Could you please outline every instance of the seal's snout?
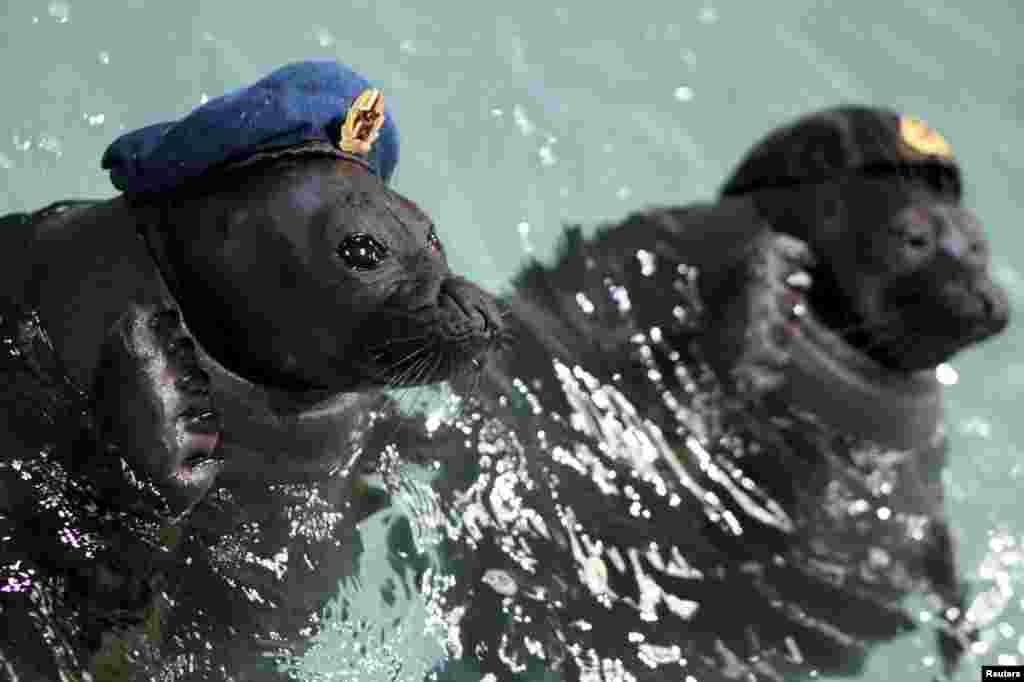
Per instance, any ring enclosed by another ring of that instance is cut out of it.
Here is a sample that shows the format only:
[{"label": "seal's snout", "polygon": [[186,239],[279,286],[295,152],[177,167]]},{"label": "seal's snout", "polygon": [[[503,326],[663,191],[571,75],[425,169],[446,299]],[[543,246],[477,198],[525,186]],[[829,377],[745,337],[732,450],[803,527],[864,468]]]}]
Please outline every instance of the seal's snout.
[{"label": "seal's snout", "polygon": [[450,333],[454,335],[470,334],[483,336],[489,339],[498,338],[502,329],[501,315],[493,298],[479,287],[464,278],[455,276],[446,279],[441,285],[438,303],[439,308],[447,313]]},{"label": "seal's snout", "polygon": [[890,232],[899,238],[901,258],[893,261],[908,274],[893,279],[888,292],[889,308],[905,310],[909,306],[930,325],[944,319],[946,325],[944,334],[954,334],[957,342],[976,342],[1002,332],[1009,323],[1009,305],[1006,293],[990,276],[990,250],[980,223],[971,212],[956,204],[945,201],[913,202],[896,215]]},{"label": "seal's snout", "polygon": [[976,321],[978,335],[982,338],[1001,333],[1008,326],[1010,319],[1010,306],[1006,291],[990,279],[986,278],[974,286],[974,292],[981,304],[981,310]]}]

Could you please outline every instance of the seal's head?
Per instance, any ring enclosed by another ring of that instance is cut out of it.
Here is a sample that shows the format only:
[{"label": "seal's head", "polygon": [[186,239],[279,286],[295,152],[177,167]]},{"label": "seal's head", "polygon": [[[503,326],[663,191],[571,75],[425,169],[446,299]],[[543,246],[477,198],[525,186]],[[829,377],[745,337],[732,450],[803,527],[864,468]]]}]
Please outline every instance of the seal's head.
[{"label": "seal's head", "polygon": [[875,109],[844,107],[813,114],[775,131],[755,146],[723,189],[724,196],[751,195],[776,230],[793,234],[809,244],[818,262],[809,300],[815,318],[884,367],[905,372],[934,367],[960,350],[1000,332],[1008,322],[1008,298],[991,277],[989,245],[974,214],[962,204],[961,172],[946,141],[919,119]]},{"label": "seal's head", "polygon": [[478,364],[501,339],[501,321],[493,297],[450,271],[437,229],[418,206],[387,186],[399,156],[396,128],[379,92],[357,74],[334,62],[305,62],[284,67],[251,86],[206,103],[181,121],[144,128],[116,141],[103,160],[115,183],[147,215],[144,233],[188,325],[203,349],[228,369],[247,380],[314,399],[375,386],[405,386],[443,380]]}]

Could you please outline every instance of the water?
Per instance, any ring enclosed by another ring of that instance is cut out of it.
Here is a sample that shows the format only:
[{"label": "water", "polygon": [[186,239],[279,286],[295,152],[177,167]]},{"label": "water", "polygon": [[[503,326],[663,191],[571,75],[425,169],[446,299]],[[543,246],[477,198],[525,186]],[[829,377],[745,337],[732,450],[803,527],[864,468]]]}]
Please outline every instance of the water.
[{"label": "water", "polygon": [[[491,3],[407,6],[398,2],[294,2],[256,7],[249,3],[8,2],[1,27],[6,98],[0,118],[0,212],[32,209],[61,198],[111,196],[112,188],[97,166],[102,150],[121,131],[183,113],[206,98],[257,78],[289,60],[322,56],[340,58],[381,82],[397,115],[405,147],[395,184],[435,217],[456,269],[495,289],[503,288],[527,254],[550,255],[564,220],[591,226],[645,205],[689,202],[710,196],[751,142],[769,128],[810,109],[848,101],[885,105],[924,117],[950,140],[966,170],[967,202],[985,222],[994,243],[995,267],[1018,309],[1024,288],[1014,220],[1022,205],[1016,189],[1024,178],[1024,103],[1016,86],[1024,55],[1018,39],[1021,9],[1008,0],[965,9],[938,3],[721,2],[629,3],[601,7],[579,1],[522,7]],[[960,548],[960,566],[982,599],[974,603],[985,623],[975,660],[967,660],[958,679],[975,679],[980,662],[1024,660],[1024,609],[1021,553],[1024,531],[1016,495],[1024,470],[1016,405],[1024,369],[1014,350],[1022,341],[1017,327],[1001,338],[954,360],[956,382],[946,391],[953,444],[946,505]],[[406,557],[389,563],[386,538],[400,522],[396,514],[373,517],[363,527],[362,579],[340,586],[339,602],[318,647],[301,663],[307,677],[332,673],[339,679],[392,679],[414,679],[434,661],[446,634],[445,609],[414,593],[420,571],[402,568],[420,547],[433,552],[443,523],[419,486],[400,503],[417,509],[405,537]],[[936,663],[930,633],[926,630],[875,650],[862,679],[928,678]],[[380,614],[381,588],[391,588],[397,598]],[[434,570],[432,581],[444,592],[444,570]],[[488,577],[500,589],[509,589],[504,575]]]}]

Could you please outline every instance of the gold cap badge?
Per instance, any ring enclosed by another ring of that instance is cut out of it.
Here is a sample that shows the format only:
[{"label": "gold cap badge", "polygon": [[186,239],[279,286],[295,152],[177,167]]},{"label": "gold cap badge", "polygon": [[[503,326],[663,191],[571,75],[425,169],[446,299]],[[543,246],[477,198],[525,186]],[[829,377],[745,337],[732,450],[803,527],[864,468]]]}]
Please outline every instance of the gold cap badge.
[{"label": "gold cap badge", "polygon": [[363,156],[368,154],[378,136],[385,119],[384,112],[383,95],[379,90],[370,88],[363,91],[351,105],[341,129],[340,139],[338,145],[341,150],[347,153]]},{"label": "gold cap badge", "polygon": [[900,135],[903,141],[912,151],[928,156],[936,156],[948,159],[952,157],[951,147],[941,135],[929,127],[923,120],[908,116],[901,116],[899,121]]}]

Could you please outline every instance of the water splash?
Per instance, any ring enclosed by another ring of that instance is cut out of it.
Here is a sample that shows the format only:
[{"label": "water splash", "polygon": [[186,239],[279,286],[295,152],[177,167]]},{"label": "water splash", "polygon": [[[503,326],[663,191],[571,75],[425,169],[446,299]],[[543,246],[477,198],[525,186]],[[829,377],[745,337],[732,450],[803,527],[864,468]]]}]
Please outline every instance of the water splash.
[{"label": "water splash", "polygon": [[59,23],[63,24],[69,22],[70,18],[70,4],[61,0],[55,0],[50,2],[47,9],[49,16],[55,19]]}]

